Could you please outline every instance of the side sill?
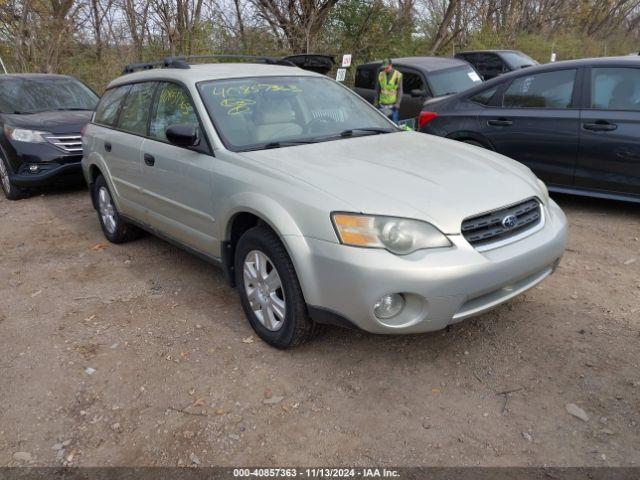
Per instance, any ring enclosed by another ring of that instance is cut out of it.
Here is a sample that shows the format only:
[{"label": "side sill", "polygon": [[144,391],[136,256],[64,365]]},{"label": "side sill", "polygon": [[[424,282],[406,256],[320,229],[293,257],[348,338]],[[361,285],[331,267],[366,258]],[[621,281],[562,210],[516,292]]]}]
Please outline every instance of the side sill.
[{"label": "side sill", "polygon": [[178,240],[175,239],[165,234],[142,222],[140,222],[130,217],[120,214],[124,221],[144,230],[161,239],[203,260],[224,270],[225,270],[224,265],[221,258],[211,256],[205,253],[191,247]]}]

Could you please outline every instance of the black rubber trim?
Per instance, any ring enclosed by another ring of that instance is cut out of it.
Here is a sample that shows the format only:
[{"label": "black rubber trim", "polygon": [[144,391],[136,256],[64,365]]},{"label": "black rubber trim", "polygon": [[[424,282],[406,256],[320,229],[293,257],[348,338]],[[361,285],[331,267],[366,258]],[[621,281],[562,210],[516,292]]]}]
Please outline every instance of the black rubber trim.
[{"label": "black rubber trim", "polygon": [[27,187],[44,185],[55,181],[59,176],[74,174],[81,174],[82,169],[80,161],[76,163],[66,164],[61,165],[58,167],[39,174],[10,174],[10,180],[14,185]]},{"label": "black rubber trim", "polygon": [[362,330],[351,321],[345,317],[331,310],[321,307],[307,305],[307,310],[311,319],[318,323],[337,326],[354,330]]}]

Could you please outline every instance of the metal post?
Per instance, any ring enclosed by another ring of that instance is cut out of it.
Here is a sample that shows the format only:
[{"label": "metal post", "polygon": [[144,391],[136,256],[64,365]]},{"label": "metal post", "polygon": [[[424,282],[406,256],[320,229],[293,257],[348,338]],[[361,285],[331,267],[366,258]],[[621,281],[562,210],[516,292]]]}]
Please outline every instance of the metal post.
[{"label": "metal post", "polygon": [[8,73],[4,63],[1,57],[0,58],[0,67],[2,68],[2,72],[3,74],[7,74]]}]

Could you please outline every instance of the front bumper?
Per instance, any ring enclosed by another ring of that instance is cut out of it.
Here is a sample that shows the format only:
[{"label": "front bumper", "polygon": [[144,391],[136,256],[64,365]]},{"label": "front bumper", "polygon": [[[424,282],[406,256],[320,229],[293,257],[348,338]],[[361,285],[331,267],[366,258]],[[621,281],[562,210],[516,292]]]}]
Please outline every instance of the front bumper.
[{"label": "front bumper", "polygon": [[[335,323],[349,324],[373,333],[415,333],[442,329],[448,325],[486,311],[516,296],[537,284],[553,272],[563,254],[567,237],[567,227],[565,215],[554,201],[550,200],[545,208],[545,222],[544,227],[524,238],[496,249],[478,252],[460,235],[450,235],[450,240],[455,244],[452,248],[420,251],[406,256],[396,256],[384,250],[358,248],[302,237],[287,237],[287,244],[295,264],[304,294],[312,315],[322,313],[320,321],[332,316],[341,320]],[[383,323],[373,314],[373,305],[380,297],[390,293],[403,293],[407,306],[398,316]]]},{"label": "front bumper", "polygon": [[[10,181],[17,186],[24,187],[35,187],[47,185],[71,178],[82,179],[82,173],[81,162],[79,160],[69,163],[59,163],[47,162],[22,164],[18,173],[10,174]],[[38,165],[38,170],[33,173],[28,170],[29,165]]]}]

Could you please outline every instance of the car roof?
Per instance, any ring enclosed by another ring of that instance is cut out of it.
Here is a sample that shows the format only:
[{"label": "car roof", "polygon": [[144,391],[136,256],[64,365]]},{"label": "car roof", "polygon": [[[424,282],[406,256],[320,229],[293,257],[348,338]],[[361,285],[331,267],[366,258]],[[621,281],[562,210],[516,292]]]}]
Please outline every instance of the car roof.
[{"label": "car roof", "polygon": [[[393,65],[413,67],[427,72],[438,71],[458,66],[469,65],[466,61],[454,58],[446,57],[439,57],[422,56],[418,57],[409,57],[391,58]],[[374,61],[360,66],[367,67],[381,65],[382,61]]]},{"label": "car roof", "polygon": [[75,78],[67,75],[53,74],[31,73],[9,73],[7,74],[0,74],[0,79],[8,78],[15,79],[33,80],[40,79],[60,79]]},{"label": "car roof", "polygon": [[296,67],[255,63],[237,63],[192,64],[187,68],[156,68],[125,74],[111,81],[107,88],[119,85],[147,80],[175,80],[187,84],[192,84],[203,81],[225,79],[249,77],[276,76],[297,76],[323,77],[325,76]]},{"label": "car roof", "polygon": [[508,49],[481,49],[479,50],[468,50],[457,52],[456,54],[480,53],[514,53],[527,55],[523,52],[518,50]]},{"label": "car roof", "polygon": [[640,56],[619,56],[617,57],[599,57],[560,61],[556,62],[530,66],[525,69],[518,69],[496,77],[454,95],[459,98],[473,95],[475,93],[492,87],[510,79],[537,73],[550,72],[558,70],[591,66],[598,66],[602,67],[613,66],[640,66]]}]

